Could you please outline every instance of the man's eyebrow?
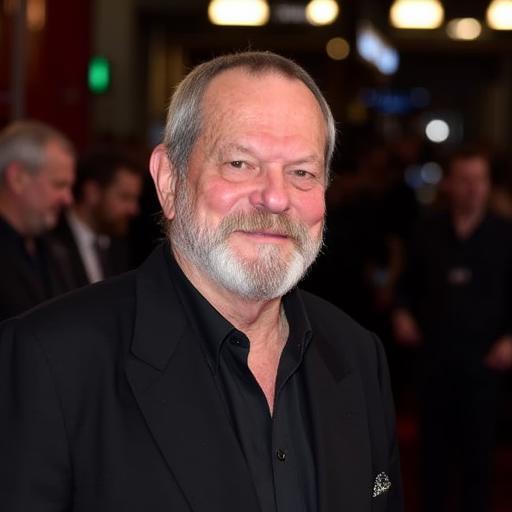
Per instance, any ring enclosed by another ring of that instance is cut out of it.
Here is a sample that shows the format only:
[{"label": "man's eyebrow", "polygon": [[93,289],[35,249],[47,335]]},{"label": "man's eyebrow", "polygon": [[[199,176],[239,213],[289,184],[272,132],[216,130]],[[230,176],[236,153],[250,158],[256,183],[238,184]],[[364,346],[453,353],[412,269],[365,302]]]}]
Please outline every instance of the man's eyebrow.
[{"label": "man's eyebrow", "polygon": [[323,165],[324,158],[323,157],[319,157],[313,154],[303,157],[299,158],[289,163],[289,165],[293,165],[308,164],[312,163],[313,164],[319,164]]},{"label": "man's eyebrow", "polygon": [[216,148],[218,153],[222,154],[228,151],[235,151],[240,152],[246,154],[253,154],[253,152],[246,146],[241,145],[236,143],[225,143],[227,144],[223,144]]},{"label": "man's eyebrow", "polygon": [[[229,143],[220,145],[217,149],[220,154],[222,154],[228,151],[235,151],[246,154],[250,155],[254,155],[256,153],[250,149],[250,147],[235,143]],[[300,157],[287,163],[287,165],[296,165],[313,163],[314,164],[319,164],[323,165],[323,156],[319,158],[316,154],[312,154]]]}]

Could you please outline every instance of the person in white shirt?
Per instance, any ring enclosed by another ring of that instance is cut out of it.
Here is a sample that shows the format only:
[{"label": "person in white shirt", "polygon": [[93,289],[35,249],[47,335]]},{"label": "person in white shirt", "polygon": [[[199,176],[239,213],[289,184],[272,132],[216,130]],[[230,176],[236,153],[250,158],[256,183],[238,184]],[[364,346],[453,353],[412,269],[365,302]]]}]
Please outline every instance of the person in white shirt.
[{"label": "person in white shirt", "polygon": [[53,235],[54,243],[65,249],[68,254],[69,269],[74,278],[76,287],[96,282],[130,269],[130,251],[126,240],[131,220],[139,214],[139,199],[142,188],[142,175],[137,165],[121,153],[108,150],[96,150],[83,156],[77,163],[77,178],[74,189],[75,202],[65,214]]}]

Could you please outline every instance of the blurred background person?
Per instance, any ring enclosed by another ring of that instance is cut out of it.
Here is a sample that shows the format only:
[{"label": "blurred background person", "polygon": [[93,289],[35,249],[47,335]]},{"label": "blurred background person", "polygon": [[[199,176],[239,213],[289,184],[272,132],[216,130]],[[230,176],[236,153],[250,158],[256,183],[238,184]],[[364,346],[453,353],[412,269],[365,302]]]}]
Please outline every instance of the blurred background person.
[{"label": "blurred background person", "polygon": [[20,121],[6,127],[0,134],[0,320],[16,315],[70,288],[71,283],[62,266],[61,256],[50,248],[45,234],[57,224],[59,213],[72,202],[71,188],[74,180],[74,155],[72,145],[65,136],[49,126],[35,121]]},{"label": "blurred background person", "polygon": [[73,189],[75,200],[70,209],[66,211],[52,235],[53,245],[66,254],[67,270],[72,277],[74,287],[78,287],[110,277],[131,269],[133,265],[133,258],[128,236],[132,219],[139,214],[139,202],[142,186],[142,174],[137,165],[121,152],[104,149],[89,152],[78,159],[77,166],[77,178]]},{"label": "blurred background person", "polygon": [[466,148],[455,152],[449,160],[443,185],[447,209],[420,222],[412,241],[407,266],[399,290],[398,305],[393,318],[396,339],[402,344],[420,347],[420,429],[422,444],[422,503],[425,511],[455,510],[448,499],[454,492],[454,468],[458,469],[461,480],[461,496],[456,510],[481,511],[490,510],[488,490],[492,449],[494,445],[496,409],[499,373],[512,367],[512,225],[508,221],[488,211],[491,186],[489,159],[485,153],[475,148]]}]

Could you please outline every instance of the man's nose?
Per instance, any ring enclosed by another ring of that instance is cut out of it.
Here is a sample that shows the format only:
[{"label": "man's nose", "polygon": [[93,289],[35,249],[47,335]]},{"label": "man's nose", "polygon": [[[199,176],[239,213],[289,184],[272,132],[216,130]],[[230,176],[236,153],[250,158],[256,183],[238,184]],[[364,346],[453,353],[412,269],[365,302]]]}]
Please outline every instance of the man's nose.
[{"label": "man's nose", "polygon": [[284,170],[278,167],[265,169],[257,181],[255,189],[252,193],[250,198],[253,206],[260,209],[264,209],[272,213],[282,213],[288,210],[290,204],[289,189],[289,185],[286,181]]}]

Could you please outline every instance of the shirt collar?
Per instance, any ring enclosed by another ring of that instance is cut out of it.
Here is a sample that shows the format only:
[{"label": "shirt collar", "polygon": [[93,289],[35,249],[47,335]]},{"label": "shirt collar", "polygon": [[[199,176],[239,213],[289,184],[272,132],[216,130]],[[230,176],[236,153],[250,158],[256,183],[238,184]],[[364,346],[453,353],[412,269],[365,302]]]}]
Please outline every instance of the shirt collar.
[{"label": "shirt collar", "polygon": [[66,214],[67,221],[75,237],[79,242],[82,245],[86,247],[92,247],[96,244],[99,244],[102,249],[107,249],[110,243],[110,240],[108,236],[100,234],[100,235],[97,234],[70,209]]},{"label": "shirt collar", "polygon": [[[238,332],[236,328],[215,309],[189,281],[175,260],[171,250],[168,250],[169,258],[167,258],[171,275],[187,315],[192,325],[196,327],[203,342],[208,363],[215,373],[218,368],[221,349],[224,341],[230,336]],[[289,326],[289,334],[287,344],[293,343],[298,349],[301,358],[310,342],[312,333],[311,325],[298,290],[295,288],[283,297],[283,306]]]}]

